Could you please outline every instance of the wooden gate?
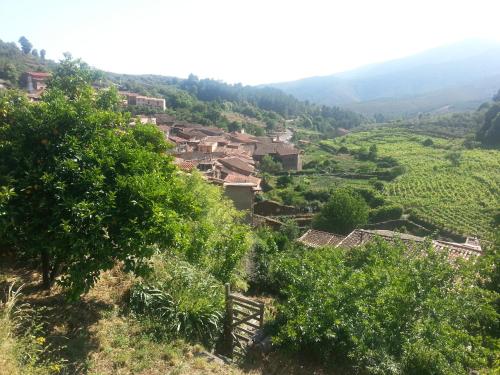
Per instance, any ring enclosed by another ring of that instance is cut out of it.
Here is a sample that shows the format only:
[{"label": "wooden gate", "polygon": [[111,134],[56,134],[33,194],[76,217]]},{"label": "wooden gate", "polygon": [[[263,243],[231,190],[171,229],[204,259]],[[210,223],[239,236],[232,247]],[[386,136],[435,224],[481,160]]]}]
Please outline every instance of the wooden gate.
[{"label": "wooden gate", "polygon": [[236,294],[231,293],[229,284],[226,284],[226,320],[225,333],[226,349],[228,357],[233,357],[234,354],[243,355],[246,349],[252,342],[257,330],[263,326],[264,318],[264,304]]}]

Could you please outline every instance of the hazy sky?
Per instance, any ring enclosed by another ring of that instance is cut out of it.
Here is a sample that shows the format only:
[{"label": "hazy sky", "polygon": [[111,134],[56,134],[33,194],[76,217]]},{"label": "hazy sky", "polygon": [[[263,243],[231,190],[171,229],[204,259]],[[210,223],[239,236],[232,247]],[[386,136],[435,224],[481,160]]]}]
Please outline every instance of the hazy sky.
[{"label": "hazy sky", "polygon": [[426,49],[468,38],[484,38],[500,40],[500,0],[358,0],[332,1],[306,0],[302,1],[260,0],[73,0],[0,0],[0,40],[17,41],[23,34],[39,49],[46,48],[48,58],[61,59],[63,51],[68,51],[92,65],[105,70],[123,73],[151,73],[185,77],[191,72],[202,78],[214,78],[233,83],[255,84],[292,80],[310,76],[330,74],[370,63],[406,56]]}]

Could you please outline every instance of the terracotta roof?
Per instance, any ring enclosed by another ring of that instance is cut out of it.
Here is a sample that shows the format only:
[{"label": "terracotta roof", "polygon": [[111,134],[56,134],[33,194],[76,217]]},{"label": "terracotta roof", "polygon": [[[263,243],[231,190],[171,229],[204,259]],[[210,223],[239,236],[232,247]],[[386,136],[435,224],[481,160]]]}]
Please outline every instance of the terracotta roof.
[{"label": "terracotta roof", "polygon": [[234,173],[230,173],[224,178],[224,182],[229,183],[252,183],[256,185],[256,186],[260,186],[261,179],[258,178],[253,176],[247,176],[239,174]]},{"label": "terracotta roof", "polygon": [[189,171],[188,172],[193,170],[196,169],[197,163],[192,161],[188,161],[181,159],[177,158],[174,160],[174,164],[178,166],[181,170],[185,171]]},{"label": "terracotta roof", "polygon": [[254,156],[263,156],[271,154],[275,154],[283,156],[284,155],[292,155],[300,153],[300,151],[291,145],[283,143],[258,143],[254,152]]},{"label": "terracotta roof", "polygon": [[175,136],[170,135],[168,138],[170,140],[175,143],[186,143],[187,141],[186,139]]},{"label": "terracotta roof", "polygon": [[[378,236],[390,242],[394,242],[397,238],[404,242],[407,246],[416,243],[420,243],[426,240],[425,238],[386,230],[364,230],[358,229],[353,231],[336,246],[339,247],[350,248],[362,245]],[[432,246],[439,251],[448,251],[448,259],[455,259],[460,257],[465,259],[469,259],[482,254],[481,246],[479,245],[479,241],[474,241],[473,244],[448,242],[439,240],[432,240]]]},{"label": "terracotta roof", "polygon": [[250,174],[254,172],[254,168],[252,165],[237,157],[226,157],[228,158],[219,159],[219,162],[225,166],[230,169],[235,169],[246,172],[248,174]]},{"label": "terracotta roof", "polygon": [[448,251],[448,257],[452,259],[462,257],[460,258],[468,259],[483,254],[480,245],[479,248],[474,245],[469,245],[466,243],[462,244],[435,240],[432,243],[434,248],[439,251]]},{"label": "terracotta roof", "polygon": [[49,78],[51,75],[50,73],[42,72],[28,72],[26,73],[34,78],[41,79]]},{"label": "terracotta roof", "polygon": [[314,230],[315,229],[310,229],[304,233],[297,241],[302,243],[307,246],[313,247],[314,248],[318,247],[331,246],[335,246],[343,240],[345,236],[342,236],[322,231]]}]

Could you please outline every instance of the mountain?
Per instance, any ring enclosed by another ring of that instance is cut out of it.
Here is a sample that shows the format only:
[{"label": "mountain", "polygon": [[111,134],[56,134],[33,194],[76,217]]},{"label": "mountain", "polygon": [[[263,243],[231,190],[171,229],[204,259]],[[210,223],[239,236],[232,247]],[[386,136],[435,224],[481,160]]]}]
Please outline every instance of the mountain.
[{"label": "mountain", "polygon": [[478,40],[470,40],[436,48],[408,57],[363,67],[350,71],[322,77],[313,77],[290,82],[278,83],[268,85],[282,90],[300,99],[327,105],[339,105],[369,115],[377,113],[393,116],[410,116],[419,112],[456,111],[477,108],[478,104],[490,99],[500,87],[500,43]]}]

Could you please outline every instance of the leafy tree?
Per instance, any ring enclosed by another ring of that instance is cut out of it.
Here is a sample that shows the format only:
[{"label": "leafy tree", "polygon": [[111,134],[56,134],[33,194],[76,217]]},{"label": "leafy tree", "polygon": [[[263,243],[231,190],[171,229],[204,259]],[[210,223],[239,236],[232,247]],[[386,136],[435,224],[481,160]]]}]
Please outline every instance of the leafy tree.
[{"label": "leafy tree", "polygon": [[500,102],[500,88],[497,93],[493,96],[493,101],[496,102]]},{"label": "leafy tree", "polygon": [[33,49],[31,52],[31,53],[33,56],[38,58],[39,57],[39,53],[37,49]]},{"label": "leafy tree", "polygon": [[10,63],[5,63],[3,67],[2,71],[0,71],[0,75],[1,77],[6,79],[12,83],[12,84],[16,84],[18,82],[20,74],[17,68],[14,64]]},{"label": "leafy tree", "polygon": [[21,49],[24,54],[29,54],[33,46],[32,44],[26,37],[22,36],[21,36],[19,40],[20,46],[21,44]]},{"label": "leafy tree", "polygon": [[369,149],[368,158],[368,159],[373,161],[376,160],[376,159],[378,155],[378,149],[376,144],[372,144]]},{"label": "leafy tree", "polygon": [[325,248],[282,257],[274,267],[272,277],[280,281],[282,296],[278,309],[277,330],[272,341],[293,351],[311,355],[332,366],[348,366],[356,373],[385,374],[469,374],[472,369],[483,369],[492,365],[498,348],[498,312],[495,306],[498,300],[498,283],[490,289],[495,281],[495,259],[486,257],[477,262],[465,262],[451,263],[443,252],[435,252],[429,243],[409,249],[402,243],[390,244],[380,240],[355,249]]},{"label": "leafy tree", "polygon": [[271,156],[267,155],[262,158],[262,159],[259,164],[259,167],[262,172],[267,173],[273,174],[281,172],[283,170],[283,166],[282,165],[279,161],[275,161]]},{"label": "leafy tree", "polygon": [[337,189],[331,196],[329,201],[324,205],[319,213],[313,218],[313,227],[317,229],[331,232],[344,234],[348,233],[360,225],[365,224],[368,219],[369,207],[363,198],[357,193],[349,189]]},{"label": "leafy tree", "polygon": [[45,60],[46,55],[46,51],[45,49],[41,49],[40,52],[40,56],[42,60]]},{"label": "leafy tree", "polygon": [[493,146],[500,145],[500,102],[495,102],[486,112],[484,116],[484,121],[483,125],[477,134],[478,139],[484,144]]},{"label": "leafy tree", "polygon": [[456,167],[460,165],[461,155],[459,152],[452,152],[446,155],[445,154],[445,158],[451,162],[452,166]]},{"label": "leafy tree", "polygon": [[276,186],[279,188],[283,188],[287,186],[293,182],[293,178],[288,173],[287,175],[279,176],[277,179]]},{"label": "leafy tree", "polygon": [[74,297],[87,290],[95,283],[101,271],[112,268],[116,261],[121,261],[127,270],[142,274],[147,270],[147,260],[157,249],[167,249],[200,264],[221,281],[229,281],[248,247],[248,229],[239,223],[238,215],[216,186],[207,186],[198,174],[188,178],[180,176],[166,151],[167,146],[160,131],[153,125],[128,126],[130,115],[114,112],[120,98],[111,90],[95,92],[90,85],[93,74],[87,71],[82,63],[66,58],[56,71],[48,89],[40,103],[29,103],[25,97],[16,92],[10,92],[0,100],[0,191],[8,192],[8,199],[3,198],[0,220],[3,231],[1,240],[28,257],[41,261],[44,284],[48,288],[59,274],[59,282],[69,290]]}]

